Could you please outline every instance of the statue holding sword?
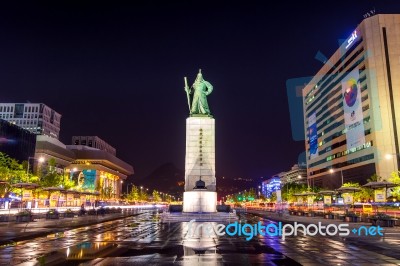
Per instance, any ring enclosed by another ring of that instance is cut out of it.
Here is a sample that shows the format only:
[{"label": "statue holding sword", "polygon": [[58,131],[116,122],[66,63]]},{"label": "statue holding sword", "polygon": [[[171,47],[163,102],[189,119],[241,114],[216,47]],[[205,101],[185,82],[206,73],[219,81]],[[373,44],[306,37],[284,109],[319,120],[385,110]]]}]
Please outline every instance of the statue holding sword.
[{"label": "statue holding sword", "polygon": [[[188,78],[184,77],[185,85],[185,89],[187,96],[190,114],[200,114],[211,115],[210,110],[207,101],[207,97],[213,90],[213,86],[208,82],[204,80],[200,69],[195,81],[191,87],[188,86],[187,79]],[[193,92],[193,97],[192,104],[190,104],[190,96]]]}]

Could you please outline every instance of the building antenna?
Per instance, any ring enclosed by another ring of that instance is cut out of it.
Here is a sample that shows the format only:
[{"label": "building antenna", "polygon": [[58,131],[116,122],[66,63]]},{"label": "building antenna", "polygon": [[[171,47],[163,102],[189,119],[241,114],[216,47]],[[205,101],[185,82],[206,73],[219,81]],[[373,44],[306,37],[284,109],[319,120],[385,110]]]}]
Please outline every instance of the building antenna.
[{"label": "building antenna", "polygon": [[376,14],[376,10],[374,6],[373,9],[370,10],[362,16],[364,17],[362,18],[366,19],[366,18],[374,16]]}]

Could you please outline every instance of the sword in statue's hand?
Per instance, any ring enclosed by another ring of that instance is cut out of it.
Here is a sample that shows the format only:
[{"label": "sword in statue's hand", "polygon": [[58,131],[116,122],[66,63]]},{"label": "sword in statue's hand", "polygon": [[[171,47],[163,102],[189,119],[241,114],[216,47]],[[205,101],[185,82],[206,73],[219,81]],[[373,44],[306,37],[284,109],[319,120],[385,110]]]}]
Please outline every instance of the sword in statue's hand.
[{"label": "sword in statue's hand", "polygon": [[184,76],[185,88],[185,89],[187,96],[189,110],[189,114],[191,112],[190,99],[189,91],[189,87],[187,82],[187,78],[185,77]]}]

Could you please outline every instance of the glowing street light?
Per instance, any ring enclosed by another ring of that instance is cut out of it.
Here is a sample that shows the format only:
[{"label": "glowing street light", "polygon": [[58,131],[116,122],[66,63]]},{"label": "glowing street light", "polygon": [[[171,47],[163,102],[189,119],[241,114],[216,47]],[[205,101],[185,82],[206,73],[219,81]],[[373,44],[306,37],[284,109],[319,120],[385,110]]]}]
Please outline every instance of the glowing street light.
[{"label": "glowing street light", "polygon": [[298,175],[298,179],[301,179],[303,177],[300,175]]},{"label": "glowing street light", "polygon": [[28,183],[29,181],[29,175],[30,163],[30,159],[36,160],[38,160],[39,164],[43,163],[45,160],[45,158],[41,156],[42,157],[40,157],[37,159],[34,157],[28,157],[28,158],[27,172],[26,173],[28,177]]},{"label": "glowing street light", "polygon": [[[340,170],[341,176],[341,183],[343,187],[343,172],[344,171]],[[328,171],[332,174],[335,172],[333,168],[332,168]]]},{"label": "glowing street light", "polygon": [[393,158],[393,154],[385,154],[385,159],[387,160],[391,160]]}]

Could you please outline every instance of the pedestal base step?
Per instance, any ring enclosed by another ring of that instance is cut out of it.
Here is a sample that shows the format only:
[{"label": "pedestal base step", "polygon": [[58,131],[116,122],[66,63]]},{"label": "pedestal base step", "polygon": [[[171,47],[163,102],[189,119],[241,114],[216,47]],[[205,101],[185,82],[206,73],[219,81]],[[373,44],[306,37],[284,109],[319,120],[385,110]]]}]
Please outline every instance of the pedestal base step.
[{"label": "pedestal base step", "polygon": [[188,222],[192,220],[194,220],[197,222],[216,222],[229,223],[237,221],[238,219],[236,212],[224,213],[225,212],[205,213],[188,213],[186,212],[176,213],[165,212],[161,214],[161,222],[163,223],[180,222]]}]

